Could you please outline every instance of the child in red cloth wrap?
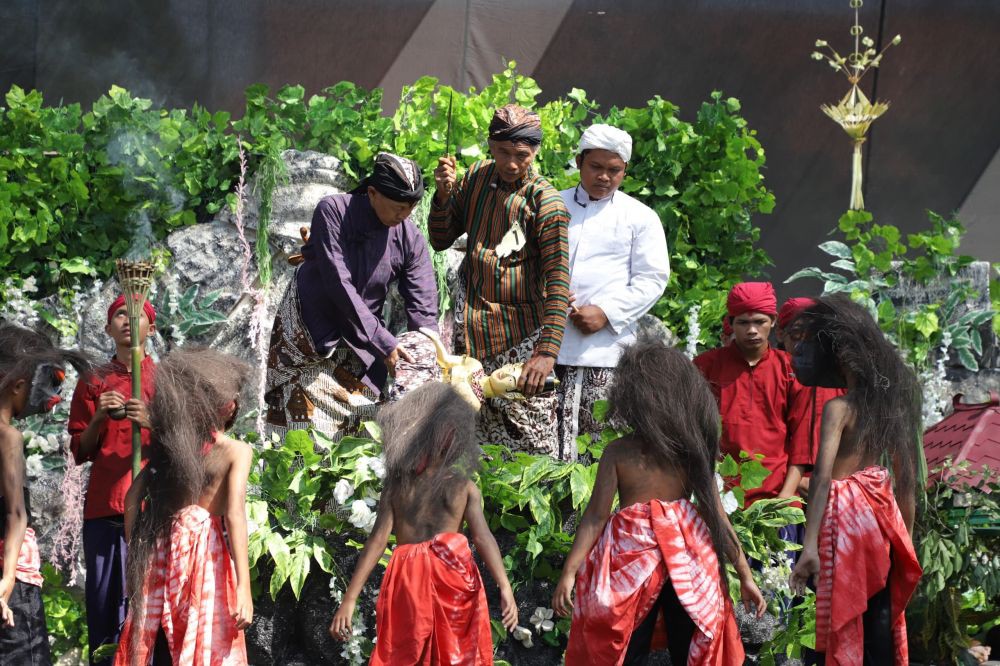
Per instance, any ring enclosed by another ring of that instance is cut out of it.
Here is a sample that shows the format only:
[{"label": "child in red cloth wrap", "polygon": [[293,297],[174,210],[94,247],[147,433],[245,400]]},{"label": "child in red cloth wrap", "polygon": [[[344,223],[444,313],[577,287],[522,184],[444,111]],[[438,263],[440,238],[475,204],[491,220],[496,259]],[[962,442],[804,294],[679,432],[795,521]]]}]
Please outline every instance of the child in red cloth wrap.
[{"label": "child in red cloth wrap", "polygon": [[[821,299],[802,314],[807,331],[792,355],[797,377],[806,385],[847,386],[847,394],[828,401],[823,410],[819,453],[810,483],[805,543],[789,584],[798,592],[815,576],[817,592],[816,648],[821,664],[844,666],[907,666],[908,657],[904,611],[922,573],[910,538],[914,519],[917,448],[920,435],[920,391],[915,377],[864,307],[842,296]],[[880,465],[882,460],[892,460],[893,474]]]},{"label": "child in red cloth wrap", "polygon": [[379,416],[383,439],[386,474],[376,522],[359,558],[356,568],[329,630],[336,640],[346,640],[351,634],[351,624],[358,596],[376,563],[384,553],[390,534],[395,534],[397,543],[384,574],[376,606],[376,642],[370,665],[422,664],[483,666],[494,663],[489,617],[484,586],[466,539],[459,531],[465,521],[478,552],[499,587],[502,623],[510,631],[517,625],[517,609],[497,544],[484,519],[479,488],[470,479],[479,464],[481,452],[475,441],[475,411],[448,384],[428,383],[405,395],[400,401],[382,409]]},{"label": "child in red cloth wrap", "polygon": [[[633,428],[635,432],[608,445],[601,457],[593,494],[581,521],[552,600],[553,607],[560,616],[573,615],[565,663],[597,666],[647,663],[656,622],[662,610],[667,624],[667,643],[673,664],[742,666],[744,653],[725,582],[724,562],[728,560],[737,568],[744,604],[761,616],[766,606],[724,512],[715,481],[715,464],[719,451],[719,413],[708,384],[686,357],[658,341],[641,339],[622,353],[609,394],[613,414]],[[622,509],[610,515],[616,491]],[[571,598],[575,579],[577,590],[575,603]]]},{"label": "child in red cloth wrap", "polygon": [[28,493],[25,483],[24,441],[20,432],[11,425],[11,420],[48,411],[58,403],[67,362],[75,365],[80,372],[87,370],[82,355],[54,348],[47,338],[33,331],[12,325],[1,325],[0,330],[0,666],[45,666],[51,662],[41,591],[40,555],[34,531],[30,526],[31,518]]},{"label": "child in red cloth wrap", "polygon": [[223,435],[236,415],[238,397],[250,367],[233,357],[203,348],[174,350],[157,368],[157,390],[150,408],[152,435],[148,465],[134,480],[125,498],[125,529],[128,540],[127,584],[130,597],[128,615],[115,658],[115,666],[147,666],[153,656],[156,666],[245,666],[247,659],[243,630],[251,623],[253,611],[249,577],[246,512],[246,486],[252,458],[251,447]]}]

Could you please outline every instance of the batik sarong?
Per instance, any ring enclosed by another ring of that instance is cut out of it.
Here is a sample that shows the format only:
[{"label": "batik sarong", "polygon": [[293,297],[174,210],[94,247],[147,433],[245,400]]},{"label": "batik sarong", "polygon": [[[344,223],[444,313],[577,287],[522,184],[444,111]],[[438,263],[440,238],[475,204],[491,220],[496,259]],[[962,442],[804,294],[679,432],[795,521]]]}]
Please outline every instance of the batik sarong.
[{"label": "batik sarong", "polygon": [[[537,395],[525,400],[487,399],[483,403],[477,424],[477,436],[482,444],[500,444],[513,450],[547,454],[558,457],[558,396],[554,391],[546,394]],[[487,376],[505,364],[529,361],[542,330],[538,329],[530,336],[508,351],[483,361],[484,371]]]},{"label": "batik sarong", "polygon": [[607,424],[598,422],[593,416],[594,404],[600,400],[606,400],[609,388],[614,377],[614,368],[575,366],[558,366],[561,384],[558,389],[559,429],[559,457],[563,460],[574,461],[578,454],[577,436],[588,436],[593,439],[598,438]]},{"label": "batik sarong", "polygon": [[271,335],[265,384],[266,422],[268,431],[282,435],[289,430],[313,428],[335,439],[357,431],[361,421],[374,419],[378,397],[373,390],[361,381],[368,369],[355,351],[342,342],[327,356],[318,355],[310,333],[303,323],[299,304],[297,282],[293,277],[277,310]]},{"label": "batik sarong", "polygon": [[131,605],[115,660],[115,666],[148,665],[161,628],[174,665],[181,666],[246,666],[247,656],[243,632],[239,631],[232,616],[237,604],[237,584],[235,568],[224,534],[222,517],[211,514],[202,507],[191,505],[175,514],[168,543],[161,539],[150,562],[142,593],[144,601],[143,608],[137,611],[135,602]]},{"label": "batik sarong", "polygon": [[652,501],[627,507],[614,514],[577,575],[575,600],[566,663],[596,666],[616,666],[623,663],[633,631],[649,614],[664,585],[672,585],[680,604],[694,624],[688,655],[688,666],[742,666],[744,652],[729,598],[721,587],[719,565],[707,526],[690,501],[682,499],[672,502]]},{"label": "batik sarong", "polygon": [[888,471],[881,467],[869,467],[843,479],[832,481],[829,498],[823,517],[818,543],[821,566],[816,582],[816,652],[825,653],[825,663],[831,666],[861,666],[864,662],[864,615],[870,599],[889,586],[891,598],[891,631],[895,666],[907,666],[908,654],[904,611],[922,573],[912,542],[895,499]]},{"label": "batik sarong", "polygon": [[443,533],[426,542],[396,546],[385,571],[376,605],[376,644],[370,662],[371,666],[395,666],[399,664],[485,666],[493,663],[493,650],[488,609],[483,583],[465,537],[456,533]]},{"label": "batik sarong", "polygon": [[[15,627],[9,628],[0,623],[0,666],[48,666],[51,662],[49,644],[41,595],[43,580],[40,570],[41,562],[35,531],[29,527],[25,533],[19,553],[15,574],[15,584],[8,604],[14,615]],[[3,539],[0,539],[0,571],[3,566]]]}]

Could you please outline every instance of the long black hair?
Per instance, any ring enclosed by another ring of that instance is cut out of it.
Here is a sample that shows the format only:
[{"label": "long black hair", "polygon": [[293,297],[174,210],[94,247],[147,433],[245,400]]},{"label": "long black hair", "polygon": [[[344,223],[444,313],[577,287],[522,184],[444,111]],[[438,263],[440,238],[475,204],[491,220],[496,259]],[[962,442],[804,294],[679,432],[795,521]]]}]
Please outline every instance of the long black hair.
[{"label": "long black hair", "polygon": [[[690,360],[681,352],[652,337],[642,336],[636,342],[625,347],[615,371],[609,394],[611,414],[632,428],[644,451],[663,466],[675,469],[686,477],[686,487],[694,495],[699,513],[707,525],[720,566],[720,579],[724,590],[728,587],[723,563],[729,559],[726,553],[738,551],[738,544],[733,543],[725,524],[727,519],[721,509],[715,477],[716,463],[719,457],[720,417],[716,402],[707,382]],[[727,543],[732,547],[731,551],[724,548]]]},{"label": "long black hair", "polygon": [[37,367],[42,364],[49,363],[61,366],[72,365],[82,377],[92,366],[89,357],[82,352],[58,348],[42,333],[17,325],[0,321],[0,394],[6,393],[20,379],[32,380]]},{"label": "long black hair", "polygon": [[836,369],[845,376],[849,373],[854,376],[855,386],[845,395],[855,414],[856,440],[861,451],[875,457],[887,456],[890,465],[894,470],[897,493],[914,497],[916,489],[918,445],[921,440],[921,411],[922,395],[916,375],[885,336],[867,309],[842,294],[821,298],[803,313],[807,337],[816,341],[821,349],[832,355]]}]

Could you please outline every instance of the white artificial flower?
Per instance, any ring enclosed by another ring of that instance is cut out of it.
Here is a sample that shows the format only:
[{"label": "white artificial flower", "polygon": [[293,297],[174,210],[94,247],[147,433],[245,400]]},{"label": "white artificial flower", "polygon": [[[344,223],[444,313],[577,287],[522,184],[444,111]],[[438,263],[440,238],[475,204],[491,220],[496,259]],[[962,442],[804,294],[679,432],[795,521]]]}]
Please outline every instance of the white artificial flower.
[{"label": "white artificial flower", "polygon": [[715,475],[715,479],[717,490],[720,494],[724,491],[724,479],[720,474],[716,472]]},{"label": "white artificial flower", "polygon": [[378,479],[384,478],[385,474],[385,467],[383,461],[379,458],[365,456],[361,456],[358,460],[356,466],[357,471],[363,475],[370,473]]},{"label": "white artificial flower", "polygon": [[722,506],[727,515],[731,514],[739,508],[739,503],[735,495],[732,491],[728,491],[721,495]]},{"label": "white artificial flower", "polygon": [[554,613],[551,608],[537,607],[536,608],[530,619],[530,623],[534,625],[536,630],[541,633],[551,631],[554,627],[554,623],[552,619]]},{"label": "white artificial flower", "polygon": [[371,470],[379,480],[384,479],[386,471],[383,458],[381,455],[378,457],[373,459],[370,464],[370,468]]},{"label": "white artificial flower", "polygon": [[530,648],[533,646],[532,637],[532,633],[530,629],[520,626],[516,626],[512,633],[513,638],[521,642],[526,648]]},{"label": "white artificial flower", "polygon": [[349,497],[350,498],[353,494],[355,489],[351,483],[345,479],[340,479],[336,484],[333,491],[333,495],[338,504],[343,505]]},{"label": "white artificial flower", "polygon": [[44,470],[41,454],[33,454],[28,456],[25,464],[27,476],[35,478],[41,475]]},{"label": "white artificial flower", "polygon": [[41,448],[45,453],[51,453],[59,451],[62,447],[62,443],[57,435],[49,433],[43,441]]},{"label": "white artificial flower", "polygon": [[363,500],[355,500],[351,505],[351,513],[349,522],[356,527],[365,531],[366,533],[371,531],[376,519],[376,513],[372,511],[368,504]]}]

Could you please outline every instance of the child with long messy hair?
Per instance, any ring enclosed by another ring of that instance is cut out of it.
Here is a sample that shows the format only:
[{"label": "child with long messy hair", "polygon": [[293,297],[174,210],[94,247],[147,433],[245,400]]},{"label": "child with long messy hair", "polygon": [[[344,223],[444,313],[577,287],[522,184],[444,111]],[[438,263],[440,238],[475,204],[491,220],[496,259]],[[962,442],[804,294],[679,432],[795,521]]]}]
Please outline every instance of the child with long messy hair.
[{"label": "child with long messy hair", "polygon": [[[744,653],[727,590],[724,562],[730,561],[738,572],[744,604],[761,616],[765,603],[722,507],[714,471],[719,454],[719,413],[707,381],[682,353],[650,338],[641,338],[622,352],[609,393],[612,413],[634,431],[608,445],[601,456],[593,493],[581,520],[551,603],[560,616],[573,615],[565,663],[597,665],[646,664],[659,615],[665,615],[671,664],[743,665]],[[612,515],[611,508],[617,492],[621,509]],[[576,600],[571,599],[575,580]]]},{"label": "child with long messy hair", "polygon": [[335,640],[348,640],[357,598],[393,533],[397,543],[385,572],[376,606],[376,643],[370,665],[425,664],[492,664],[493,648],[485,590],[466,537],[458,532],[465,522],[479,554],[499,588],[502,623],[510,631],[517,625],[517,608],[496,542],[483,515],[481,494],[472,477],[480,465],[481,451],[475,441],[476,412],[450,385],[430,382],[405,395],[400,401],[383,408],[378,419],[382,432],[386,473],[377,518],[329,630]]},{"label": "child with long messy hair", "polygon": [[246,510],[246,487],[252,459],[251,447],[224,434],[236,415],[238,398],[250,371],[249,366],[235,357],[204,348],[184,348],[173,351],[157,368],[157,389],[150,408],[152,434],[148,466],[135,478],[126,496],[125,526],[128,543],[127,579],[130,598],[129,612],[115,659],[116,666],[146,666],[155,655],[154,663],[190,666],[239,666],[248,664],[243,631],[252,621],[253,608],[250,591]]},{"label": "child with long messy hair", "polygon": [[30,527],[31,519],[29,495],[25,482],[24,436],[10,424],[12,419],[47,412],[58,403],[67,365],[72,364],[83,374],[89,365],[81,354],[56,348],[44,335],[18,326],[3,323],[0,327],[0,665],[39,666],[51,663],[44,611],[41,596],[40,556],[34,530]]},{"label": "child with long messy hair", "polygon": [[806,332],[792,354],[797,376],[804,384],[831,387],[846,386],[847,394],[828,401],[823,409],[819,450],[809,487],[805,543],[790,580],[792,589],[801,593],[809,578],[815,577],[817,601],[816,646],[821,663],[906,666],[908,659],[904,610],[922,572],[910,538],[914,520],[918,449],[921,439],[921,394],[915,375],[886,338],[867,310],[842,295],[820,299],[800,316]]}]

